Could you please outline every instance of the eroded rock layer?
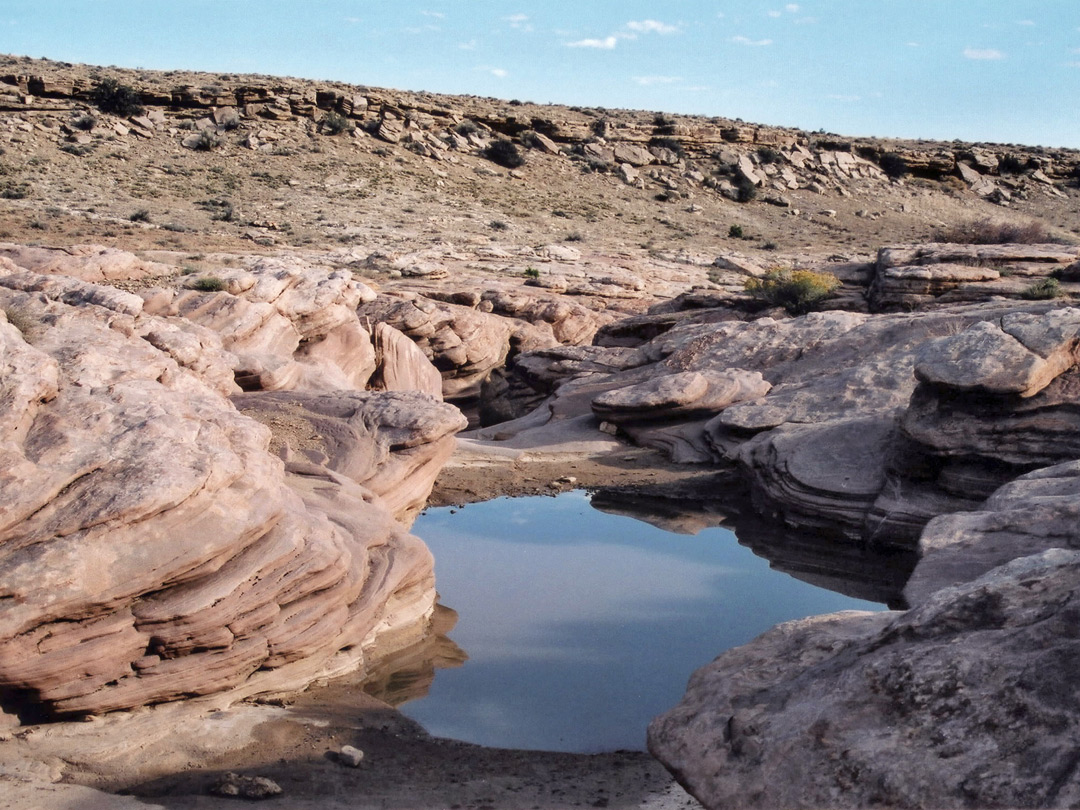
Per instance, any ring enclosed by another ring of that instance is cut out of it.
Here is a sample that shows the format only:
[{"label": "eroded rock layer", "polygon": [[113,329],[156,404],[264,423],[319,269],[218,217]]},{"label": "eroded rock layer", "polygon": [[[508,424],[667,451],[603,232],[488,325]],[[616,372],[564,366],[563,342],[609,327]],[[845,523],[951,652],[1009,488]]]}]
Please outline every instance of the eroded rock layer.
[{"label": "eroded rock layer", "polygon": [[[93,713],[233,689],[235,695],[299,688],[314,677],[357,666],[379,638],[420,632],[435,600],[430,554],[393,517],[425,498],[450,438],[465,422],[456,410],[422,393],[351,393],[338,402],[278,403],[284,420],[293,406],[343,427],[331,435],[333,451],[303,458],[305,434],[279,435],[279,458],[269,452],[272,430],[237,411],[225,395],[240,393],[233,380],[235,358],[216,331],[183,318],[146,315],[141,296],[62,277],[13,272],[0,279],[0,608],[0,687],[5,708],[26,708],[56,715]],[[341,324],[324,321],[315,330],[327,335]],[[386,502],[371,487],[387,490]]]}]

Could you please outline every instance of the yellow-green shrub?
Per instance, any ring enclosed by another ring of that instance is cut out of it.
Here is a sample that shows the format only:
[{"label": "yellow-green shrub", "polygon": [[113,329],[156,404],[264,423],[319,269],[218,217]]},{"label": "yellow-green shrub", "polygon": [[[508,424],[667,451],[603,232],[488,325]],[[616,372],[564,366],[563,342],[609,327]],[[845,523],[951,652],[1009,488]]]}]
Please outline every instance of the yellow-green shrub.
[{"label": "yellow-green shrub", "polygon": [[782,306],[791,314],[796,315],[803,314],[816,308],[817,304],[830,295],[840,284],[839,280],[831,274],[806,270],[794,270],[786,268],[772,268],[763,277],[748,279],[744,286],[745,290],[754,298],[774,306]]}]

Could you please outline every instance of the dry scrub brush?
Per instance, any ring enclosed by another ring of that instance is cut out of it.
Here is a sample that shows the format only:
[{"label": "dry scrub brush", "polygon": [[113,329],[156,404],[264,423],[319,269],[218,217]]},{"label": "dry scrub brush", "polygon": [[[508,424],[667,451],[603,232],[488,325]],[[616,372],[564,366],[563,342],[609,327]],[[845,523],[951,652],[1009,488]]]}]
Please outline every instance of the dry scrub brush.
[{"label": "dry scrub brush", "polygon": [[745,282],[744,289],[755,299],[773,306],[780,306],[793,315],[800,315],[812,311],[840,285],[840,281],[833,274],[804,270],[799,270],[777,267],[769,270],[760,278],[752,278]]},{"label": "dry scrub brush", "polygon": [[940,229],[932,235],[932,241],[944,243],[977,244],[1033,244],[1055,242],[1043,224],[1034,220],[1024,224],[995,221],[985,217],[980,219],[968,220]]}]

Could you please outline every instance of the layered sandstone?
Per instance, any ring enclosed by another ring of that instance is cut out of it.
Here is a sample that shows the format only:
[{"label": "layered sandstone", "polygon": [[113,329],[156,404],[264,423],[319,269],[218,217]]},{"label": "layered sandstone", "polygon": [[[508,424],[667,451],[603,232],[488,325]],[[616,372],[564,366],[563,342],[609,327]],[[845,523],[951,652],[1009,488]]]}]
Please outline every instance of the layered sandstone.
[{"label": "layered sandstone", "polygon": [[[61,715],[93,713],[231,690],[234,695],[299,688],[314,677],[361,665],[381,640],[395,637],[398,643],[420,632],[434,600],[430,553],[394,519],[424,499],[453,433],[465,424],[459,412],[423,393],[354,393],[339,400],[278,402],[275,417],[288,424],[292,410],[316,414],[327,426],[326,453],[309,452],[310,433],[275,432],[277,457],[269,451],[273,432],[233,407],[236,338],[177,315],[151,315],[137,295],[59,275],[39,275],[11,269],[0,281],[3,409],[0,541],[0,680],[7,708]],[[312,334],[331,334],[348,318],[325,306],[291,315]],[[242,402],[272,422],[270,403]],[[213,305],[247,300],[221,292]]]}]

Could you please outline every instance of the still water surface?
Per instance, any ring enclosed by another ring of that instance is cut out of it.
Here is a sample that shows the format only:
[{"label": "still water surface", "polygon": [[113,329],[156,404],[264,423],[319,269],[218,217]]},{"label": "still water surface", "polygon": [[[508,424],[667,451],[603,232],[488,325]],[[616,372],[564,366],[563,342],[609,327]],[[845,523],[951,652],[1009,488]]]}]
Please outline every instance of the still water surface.
[{"label": "still water surface", "polygon": [[707,529],[695,536],[675,534],[632,518],[593,510],[587,493],[576,491],[554,497],[502,498],[457,509],[427,509],[411,530],[433,550],[440,602],[458,612],[460,621],[448,635],[469,657],[462,667],[437,671],[428,695],[399,707],[434,735],[494,746],[581,752],[644,748],[648,720],[678,703],[690,674],[722,651],[746,642],[781,621],[845,609],[882,610],[885,606],[817,588],[778,571],[737,542],[733,533],[723,528]]}]

